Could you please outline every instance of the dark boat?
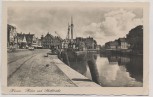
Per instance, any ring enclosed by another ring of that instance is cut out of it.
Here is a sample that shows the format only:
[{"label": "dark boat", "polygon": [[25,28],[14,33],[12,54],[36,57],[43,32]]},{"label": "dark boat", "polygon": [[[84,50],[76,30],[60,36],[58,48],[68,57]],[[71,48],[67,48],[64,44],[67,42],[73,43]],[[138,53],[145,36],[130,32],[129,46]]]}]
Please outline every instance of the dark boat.
[{"label": "dark boat", "polygon": [[97,50],[92,48],[89,49],[88,47],[88,50],[84,40],[83,39],[83,38],[78,39],[80,40],[74,39],[73,38],[73,26],[74,28],[72,17],[71,19],[71,25],[68,24],[68,31],[67,36],[65,40],[63,40],[61,53],[61,57],[63,61],[64,62],[68,64],[70,63],[68,62],[75,62],[76,60],[79,61],[86,61],[92,57],[89,57],[89,55],[92,55],[97,53]]},{"label": "dark boat", "polygon": [[[87,58],[87,50],[85,48],[85,44],[82,42],[81,41],[78,45],[76,42],[73,38],[73,29],[74,25],[73,24],[73,20],[71,16],[71,25],[68,24],[68,31],[67,38],[63,41],[62,45],[63,44],[61,53],[61,57],[64,62],[68,64],[70,63],[68,62],[75,62],[76,60],[79,61],[85,61]],[[70,35],[71,33],[71,37],[70,39]]]}]

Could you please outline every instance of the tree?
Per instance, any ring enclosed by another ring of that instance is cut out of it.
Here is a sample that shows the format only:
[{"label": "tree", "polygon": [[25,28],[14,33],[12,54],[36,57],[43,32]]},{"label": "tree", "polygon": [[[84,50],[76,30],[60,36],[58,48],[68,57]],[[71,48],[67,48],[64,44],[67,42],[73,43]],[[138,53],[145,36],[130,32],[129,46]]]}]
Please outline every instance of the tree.
[{"label": "tree", "polygon": [[128,35],[127,36],[127,42],[131,45],[131,49],[134,51],[143,51],[143,26],[141,25],[138,26],[130,30]]}]

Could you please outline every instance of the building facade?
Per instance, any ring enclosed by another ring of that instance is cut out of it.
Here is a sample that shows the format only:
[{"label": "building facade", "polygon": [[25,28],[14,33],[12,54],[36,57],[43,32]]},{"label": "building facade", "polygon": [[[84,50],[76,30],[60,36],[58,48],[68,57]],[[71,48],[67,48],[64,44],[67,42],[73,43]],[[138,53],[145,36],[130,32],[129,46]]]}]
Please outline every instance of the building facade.
[{"label": "building facade", "polygon": [[118,48],[122,50],[124,50],[129,49],[129,45],[130,46],[127,41],[126,38],[120,38],[118,39],[119,47]]},{"label": "building facade", "polygon": [[126,38],[119,38],[118,40],[112,41],[105,43],[105,49],[110,50],[125,50],[129,49],[130,45],[127,41]]},{"label": "building facade", "polygon": [[58,48],[58,49],[62,48],[62,39],[60,37],[56,36],[54,38],[54,46]]},{"label": "building facade", "polygon": [[42,44],[41,39],[38,39],[38,47],[36,48],[42,49]]},{"label": "building facade", "polygon": [[21,33],[17,33],[17,37],[18,43],[19,48],[22,49],[27,47],[27,44],[26,35]]},{"label": "building facade", "polygon": [[43,37],[41,37],[42,45],[43,48],[48,49],[52,47],[53,45],[54,47],[54,38],[50,33],[49,35],[49,31],[45,37],[41,36]]},{"label": "building facade", "polygon": [[32,46],[36,44],[36,38],[34,34],[30,34],[29,32],[29,34],[25,34],[21,32],[22,33],[18,33],[17,35],[17,39],[19,48],[22,48],[20,49],[25,48]]},{"label": "building facade", "polygon": [[8,48],[11,47],[17,48],[17,34],[16,27],[9,24],[7,24],[7,46]]},{"label": "building facade", "polygon": [[96,49],[97,44],[95,40],[91,37],[86,38],[84,39],[85,45],[87,49]]},{"label": "building facade", "polygon": [[112,41],[105,43],[105,48],[109,50],[117,50],[119,45],[118,42],[119,41]]},{"label": "building facade", "polygon": [[62,48],[62,41],[63,41],[59,36],[55,36],[55,37],[50,34],[48,33],[50,32],[48,32],[45,37],[42,35],[40,40],[41,42],[42,48],[49,49],[53,47],[55,47],[59,49]]}]

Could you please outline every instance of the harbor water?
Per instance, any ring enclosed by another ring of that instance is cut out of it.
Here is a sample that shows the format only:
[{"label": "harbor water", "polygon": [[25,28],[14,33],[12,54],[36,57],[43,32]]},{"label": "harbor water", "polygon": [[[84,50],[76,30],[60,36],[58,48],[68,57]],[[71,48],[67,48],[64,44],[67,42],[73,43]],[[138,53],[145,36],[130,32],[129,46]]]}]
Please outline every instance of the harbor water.
[{"label": "harbor water", "polygon": [[142,87],[143,85],[143,56],[141,55],[130,55],[112,54],[107,55],[105,54],[96,54],[95,62],[93,65],[97,65],[93,67],[89,66],[89,65],[91,62],[87,60],[83,61],[82,60],[80,61],[76,56],[75,60],[69,62],[69,66],[73,69],[85,76],[99,84],[104,87]]}]

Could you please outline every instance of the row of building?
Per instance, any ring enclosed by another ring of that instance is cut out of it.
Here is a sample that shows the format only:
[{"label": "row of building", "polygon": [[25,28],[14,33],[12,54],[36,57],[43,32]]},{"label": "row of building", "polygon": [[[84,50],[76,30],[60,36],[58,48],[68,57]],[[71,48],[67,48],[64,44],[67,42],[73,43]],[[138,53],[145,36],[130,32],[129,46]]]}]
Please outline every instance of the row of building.
[{"label": "row of building", "polygon": [[36,38],[34,34],[30,34],[30,32],[27,34],[20,32],[22,33],[17,33],[16,27],[9,24],[7,26],[7,47],[10,48],[22,48],[20,49],[28,48],[30,46],[37,46],[37,47],[41,45],[40,41],[37,37]]},{"label": "row of building", "polygon": [[124,49],[124,50],[129,48],[130,46],[130,44],[128,43],[126,38],[118,38],[120,39],[116,39],[115,41],[112,41],[105,43],[105,48],[108,50],[120,50]]},{"label": "row of building", "polygon": [[43,34],[41,37],[41,43],[42,47],[47,49],[53,47],[53,46],[59,49],[64,48],[71,48],[80,50],[87,49],[96,49],[97,47],[97,42],[91,37],[84,38],[80,37],[76,37],[76,38],[71,40],[71,39],[69,40],[60,38],[59,36],[55,36],[55,37],[48,33],[44,38]]},{"label": "row of building", "polygon": [[63,48],[70,48],[70,47],[73,42],[73,48],[76,49],[82,50],[85,49],[96,49],[97,47],[97,42],[91,37],[84,38],[80,37],[76,37],[75,39],[63,39],[59,36],[54,36],[49,33],[49,32],[44,36],[43,34],[40,39],[37,37],[35,37],[35,34],[31,34],[30,32],[27,34],[20,32],[22,33],[17,33],[16,27],[8,24],[7,27],[8,27],[7,32],[7,42],[8,40],[7,44],[8,48],[17,48],[24,49],[29,47],[32,46],[36,48],[40,48],[49,49],[54,46],[55,47],[60,48],[58,49]]},{"label": "row of building", "polygon": [[[92,49],[97,49],[97,44],[96,40],[95,40],[91,37],[90,36],[86,38],[81,37],[77,37],[69,42],[64,42],[62,44],[63,46],[61,47],[66,48],[72,48],[78,50]],[[68,44],[66,45],[64,45],[64,43]]]},{"label": "row of building", "polygon": [[73,23],[73,19],[71,16],[71,22],[70,26],[68,22],[68,30],[66,39],[62,39],[58,34],[58,33],[54,32],[59,36],[54,36],[49,33],[49,32],[44,36],[42,35],[40,39],[34,36],[36,35],[32,34],[17,33],[16,28],[17,27],[8,24],[7,27],[8,27],[7,31],[9,32],[7,32],[8,38],[8,47],[22,48],[26,48],[30,46],[34,46],[36,48],[42,48],[49,49],[53,47],[56,47],[60,49],[63,48],[71,48],[80,50],[89,49],[97,49],[99,47],[100,50],[100,46],[97,46],[97,42],[91,37],[84,38],[80,37],[76,37],[74,40],[73,35],[73,30],[74,26]]},{"label": "row of building", "polygon": [[127,33],[126,38],[121,38],[117,39],[114,41],[112,41],[105,43],[105,49],[108,50],[126,50],[130,49],[131,50],[140,51],[142,54],[143,48],[143,26],[141,25],[138,26],[130,30],[128,34]]},{"label": "row of building", "polygon": [[36,34],[31,34],[30,32],[27,34],[20,32],[22,33],[17,33],[16,27],[9,24],[7,26],[7,47],[10,48],[17,48],[24,49],[32,46],[36,48],[51,48],[51,46],[58,46],[56,47],[61,48],[62,39],[61,38],[57,36],[52,36],[50,33],[49,35],[49,31],[44,37],[43,34],[39,40],[39,38],[34,35]]}]

